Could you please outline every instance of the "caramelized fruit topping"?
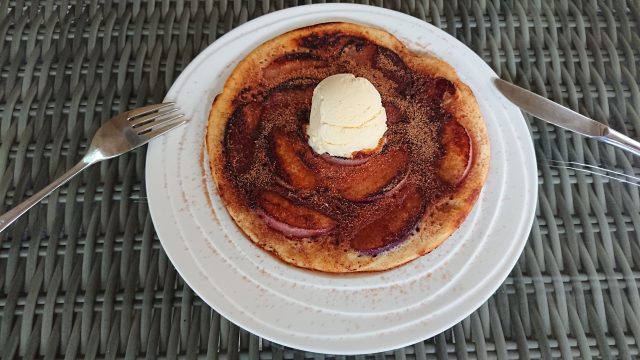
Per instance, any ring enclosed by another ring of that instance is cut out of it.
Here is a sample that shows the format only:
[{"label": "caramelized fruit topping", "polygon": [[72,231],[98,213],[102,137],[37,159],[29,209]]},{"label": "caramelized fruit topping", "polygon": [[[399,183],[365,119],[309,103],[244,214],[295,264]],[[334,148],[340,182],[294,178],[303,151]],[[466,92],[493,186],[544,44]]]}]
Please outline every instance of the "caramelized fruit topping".
[{"label": "caramelized fruit topping", "polygon": [[298,205],[280,195],[270,191],[266,191],[259,195],[258,205],[262,211],[263,217],[268,225],[279,230],[289,236],[304,237],[321,235],[331,231],[336,225],[335,221],[329,217],[319,212],[304,206]]},{"label": "caramelized fruit topping", "polygon": [[391,184],[394,180],[399,181],[404,175],[406,168],[408,156],[406,152],[400,149],[394,149],[388,153],[383,155],[375,156],[369,161],[362,165],[349,171],[338,180],[337,185],[338,190],[342,196],[349,200],[356,201],[364,201],[371,200],[373,196],[381,193],[385,187]]},{"label": "caramelized fruit topping", "polygon": [[309,69],[319,69],[327,68],[327,63],[321,56],[307,52],[300,52],[298,53],[288,53],[274,60],[263,69],[262,76],[265,81],[276,81],[279,79],[290,79],[298,74],[302,74]]},{"label": "caramelized fruit topping", "polygon": [[471,164],[472,151],[470,138],[465,128],[453,119],[443,125],[441,135],[444,153],[439,165],[438,172],[438,176],[446,182],[452,185],[457,185],[466,176]]},{"label": "caramelized fruit topping", "polygon": [[239,107],[234,112],[226,127],[225,142],[226,154],[228,163],[235,172],[243,173],[248,170],[254,155],[255,147],[255,142],[262,108],[258,103],[252,102]]},{"label": "caramelized fruit topping", "polygon": [[306,150],[305,145],[298,141],[294,141],[290,134],[288,137],[285,133],[276,132],[273,136],[275,157],[278,164],[278,168],[282,173],[285,181],[295,188],[308,190],[316,187],[317,182],[316,175],[313,170],[308,167],[302,160],[301,155]]},{"label": "caramelized fruit topping", "polygon": [[[267,225],[291,238],[329,237],[335,243],[348,244],[351,248],[366,254],[373,255],[397,245],[407,238],[431,203],[449,195],[468,173],[472,157],[471,141],[466,131],[445,108],[446,96],[455,94],[455,86],[445,79],[414,71],[394,52],[362,38],[336,33],[310,35],[300,40],[300,51],[285,54],[266,65],[261,77],[239,94],[235,102],[236,109],[227,125],[224,143],[224,151],[229,177],[242,195],[246,204],[253,204]],[[323,78],[338,73],[348,73],[367,78],[380,93],[388,118],[384,144],[379,152],[352,159],[335,158],[315,153],[308,145],[304,129],[308,124],[313,89]]]},{"label": "caramelized fruit topping", "polygon": [[401,190],[402,195],[398,197],[400,201],[396,202],[392,207],[388,209],[388,213],[384,213],[380,216],[365,224],[350,240],[351,246],[355,249],[371,254],[382,251],[389,247],[398,243],[413,229],[423,212],[424,206],[423,196],[419,190],[413,186],[409,186],[405,189]]}]

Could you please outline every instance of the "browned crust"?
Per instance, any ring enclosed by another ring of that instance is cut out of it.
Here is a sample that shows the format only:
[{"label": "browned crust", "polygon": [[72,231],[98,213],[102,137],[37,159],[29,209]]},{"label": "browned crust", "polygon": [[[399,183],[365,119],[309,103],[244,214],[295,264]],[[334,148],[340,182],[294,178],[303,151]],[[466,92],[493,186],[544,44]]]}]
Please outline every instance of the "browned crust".
[{"label": "browned crust", "polygon": [[[243,231],[253,242],[287,262],[300,267],[329,272],[381,271],[399,266],[433,250],[451,235],[465,219],[477,199],[488,174],[490,153],[487,131],[477,103],[471,89],[459,80],[455,71],[450,65],[437,58],[413,54],[396,38],[387,32],[357,24],[345,23],[326,23],[294,30],[279,36],[259,46],[240,62],[226,81],[223,91],[214,101],[209,117],[206,140],[211,169],[219,193],[233,219]],[[470,170],[451,198],[446,198],[428,208],[420,223],[420,231],[412,235],[400,245],[375,257],[362,254],[344,247],[338,248],[326,238],[304,239],[290,239],[267,226],[256,213],[246,206],[233,185],[224,174],[223,143],[226,123],[233,110],[232,101],[250,79],[260,78],[263,67],[282,54],[299,48],[296,40],[312,33],[337,32],[364,37],[373,43],[386,47],[396,52],[411,68],[423,70],[451,81],[457,89],[456,93],[447,100],[445,106],[466,129],[471,139],[472,155]]]}]

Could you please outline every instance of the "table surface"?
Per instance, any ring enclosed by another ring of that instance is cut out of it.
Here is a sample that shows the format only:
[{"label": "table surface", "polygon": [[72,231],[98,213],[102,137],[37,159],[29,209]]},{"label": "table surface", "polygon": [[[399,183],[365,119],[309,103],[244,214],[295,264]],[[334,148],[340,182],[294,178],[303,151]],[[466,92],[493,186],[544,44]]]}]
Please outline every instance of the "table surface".
[{"label": "table surface", "polygon": [[[202,302],[178,275],[161,248],[149,214],[144,184],[145,152],[144,148],[90,168],[30,211],[0,236],[0,354],[6,358],[21,357],[71,358],[202,357],[225,359],[318,359],[334,356],[302,352],[266,341],[235,326]],[[536,216],[527,245],[512,273],[492,298],[469,317],[440,335],[408,347],[366,357],[406,359],[445,358],[546,358],[555,357],[634,358],[639,356],[640,332],[640,196],[636,179],[621,175],[640,176],[640,159],[528,117],[527,121],[535,144],[539,175],[539,198]],[[262,14],[312,1],[253,1],[111,0],[104,3],[61,0],[0,0],[0,204],[7,210],[72,166],[86,150],[89,139],[102,122],[122,110],[160,101],[168,88],[193,57],[227,31]],[[619,0],[393,1],[371,0],[361,2],[402,11],[440,27],[472,48],[503,78],[530,89],[636,138],[640,137],[640,2]]]}]

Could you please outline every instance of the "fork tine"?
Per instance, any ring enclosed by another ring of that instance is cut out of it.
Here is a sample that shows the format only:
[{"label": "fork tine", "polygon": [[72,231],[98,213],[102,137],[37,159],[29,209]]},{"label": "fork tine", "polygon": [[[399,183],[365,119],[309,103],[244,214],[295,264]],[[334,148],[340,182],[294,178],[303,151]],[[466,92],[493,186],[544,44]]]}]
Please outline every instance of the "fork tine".
[{"label": "fork tine", "polygon": [[176,104],[173,102],[166,102],[168,103],[163,103],[151,105],[136,109],[127,112],[127,118],[130,120],[136,117],[142,116],[170,106],[174,106]]},{"label": "fork tine", "polygon": [[154,138],[164,134],[188,122],[188,119],[184,119],[181,121],[173,122],[170,124],[164,124],[160,126],[153,129],[149,132],[139,135],[143,141],[147,142]]},{"label": "fork tine", "polygon": [[150,113],[150,114],[134,118],[129,120],[130,121],[129,125],[134,128],[136,128],[149,122],[160,121],[161,118],[181,110],[176,106],[168,108],[162,108],[157,112]]},{"label": "fork tine", "polygon": [[165,126],[169,125],[179,120],[184,117],[184,114],[180,113],[178,114],[174,114],[169,117],[159,118],[155,121],[148,122],[141,125],[137,127],[133,127],[138,134],[142,134],[146,131]]}]

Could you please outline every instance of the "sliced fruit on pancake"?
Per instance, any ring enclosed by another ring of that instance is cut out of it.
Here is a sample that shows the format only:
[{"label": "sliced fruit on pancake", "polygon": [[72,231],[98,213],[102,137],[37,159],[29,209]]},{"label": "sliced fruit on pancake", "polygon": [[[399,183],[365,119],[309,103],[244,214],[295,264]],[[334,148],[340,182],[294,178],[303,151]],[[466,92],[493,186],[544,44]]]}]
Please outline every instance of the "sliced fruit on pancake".
[{"label": "sliced fruit on pancake", "polygon": [[457,185],[465,177],[469,170],[471,163],[472,152],[471,141],[466,130],[461,124],[454,120],[451,120],[444,124],[441,133],[441,142],[444,147],[444,153],[439,165],[438,172],[438,176],[444,181],[452,185]]},{"label": "sliced fruit on pancake", "polygon": [[378,195],[385,190],[390,190],[390,186],[395,181],[399,182],[405,176],[408,157],[407,153],[404,149],[398,148],[389,150],[386,154],[380,154],[363,164],[344,175],[336,185],[339,193],[347,199],[354,201],[369,201],[374,199]]},{"label": "sliced fruit on pancake", "polygon": [[363,45],[356,42],[351,43],[346,45],[340,50],[340,58],[345,59],[345,60],[359,65],[360,66],[371,66],[375,58],[377,51],[377,46],[370,44]]},{"label": "sliced fruit on pancake", "polygon": [[407,233],[413,229],[421,216],[424,209],[424,201],[421,193],[418,188],[412,185],[408,185],[399,195],[399,199],[395,201],[395,205],[391,207],[380,216],[371,221],[364,226],[351,238],[350,243],[353,248],[364,253],[373,254],[383,251],[393,246],[397,245],[399,241],[405,239]]},{"label": "sliced fruit on pancake", "polygon": [[456,91],[454,84],[450,81],[441,77],[433,78],[433,85],[428,88],[427,96],[431,99],[438,101],[445,98],[445,94],[454,94]]},{"label": "sliced fruit on pancake", "polygon": [[373,155],[369,157],[350,159],[337,158],[326,155],[317,155],[297,136],[280,132],[274,134],[274,152],[284,181],[293,188],[307,190],[320,186],[324,186],[333,189],[348,200],[359,202],[370,201],[376,199],[383,193],[394,189],[406,175],[408,156],[407,151],[401,148],[393,148],[384,153]]},{"label": "sliced fruit on pancake", "polygon": [[252,161],[255,149],[255,140],[262,110],[261,105],[255,102],[251,102],[238,108],[231,117],[227,126],[225,139],[226,141],[225,146],[228,153],[227,159],[230,165],[235,172],[242,173],[248,169]]},{"label": "sliced fruit on pancake", "polygon": [[395,82],[401,88],[409,85],[412,78],[412,72],[411,70],[400,56],[394,52],[384,47],[378,47],[373,61],[374,67],[381,71],[385,76],[387,78]]},{"label": "sliced fruit on pancake", "polygon": [[315,210],[294,203],[288,199],[274,192],[266,191],[259,195],[258,204],[261,211],[258,212],[269,226],[283,233],[288,236],[301,237],[305,237],[321,235],[329,232],[335,227],[336,223],[333,219]]},{"label": "sliced fruit on pancake", "polygon": [[318,69],[327,67],[327,63],[321,56],[307,52],[296,52],[285,54],[277,58],[267,65],[263,70],[263,78],[265,81],[269,81],[284,77],[289,79],[294,76],[298,72],[304,71],[306,72],[312,68],[318,68]]},{"label": "sliced fruit on pancake", "polygon": [[296,140],[295,135],[289,134],[282,132],[275,132],[273,138],[273,148],[277,163],[282,176],[286,183],[290,184],[294,188],[307,190],[316,187],[318,182],[315,174],[302,160],[302,154],[305,150],[302,143]]}]

